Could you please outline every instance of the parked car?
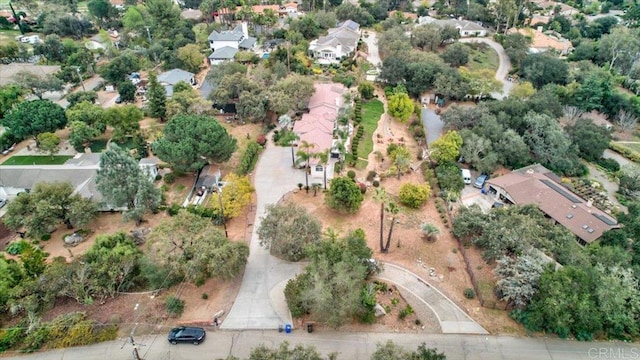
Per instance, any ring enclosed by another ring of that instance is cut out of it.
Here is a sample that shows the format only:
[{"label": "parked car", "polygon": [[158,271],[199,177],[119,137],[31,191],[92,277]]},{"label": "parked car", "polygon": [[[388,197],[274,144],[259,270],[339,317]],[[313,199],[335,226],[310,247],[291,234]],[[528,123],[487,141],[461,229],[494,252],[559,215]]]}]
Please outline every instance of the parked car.
[{"label": "parked car", "polygon": [[0,199],[0,209],[4,207],[7,203],[7,200],[5,199]]},{"label": "parked car", "polygon": [[168,335],[168,341],[172,344],[176,344],[180,342],[189,343],[193,343],[194,345],[198,345],[204,341],[206,334],[205,329],[198,327],[178,327],[171,330]]},{"label": "parked car", "polygon": [[469,170],[467,169],[461,169],[461,175],[465,184],[467,185],[471,183],[471,174]]},{"label": "parked car", "polygon": [[117,104],[121,104],[122,102],[122,100],[120,96],[119,96],[115,99],[115,103]]},{"label": "parked car", "polygon": [[484,173],[482,174],[476,178],[476,180],[473,186],[476,188],[481,189],[483,188],[486,181],[488,180],[489,176],[488,174],[484,174]]}]

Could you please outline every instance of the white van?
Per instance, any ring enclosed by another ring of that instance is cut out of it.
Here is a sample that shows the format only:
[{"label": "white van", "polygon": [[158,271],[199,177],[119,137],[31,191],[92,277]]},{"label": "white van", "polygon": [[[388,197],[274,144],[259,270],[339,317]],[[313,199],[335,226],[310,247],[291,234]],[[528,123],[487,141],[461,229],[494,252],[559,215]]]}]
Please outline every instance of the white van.
[{"label": "white van", "polygon": [[463,180],[466,185],[471,184],[471,174],[469,170],[467,169],[461,169],[461,175],[463,179]]}]

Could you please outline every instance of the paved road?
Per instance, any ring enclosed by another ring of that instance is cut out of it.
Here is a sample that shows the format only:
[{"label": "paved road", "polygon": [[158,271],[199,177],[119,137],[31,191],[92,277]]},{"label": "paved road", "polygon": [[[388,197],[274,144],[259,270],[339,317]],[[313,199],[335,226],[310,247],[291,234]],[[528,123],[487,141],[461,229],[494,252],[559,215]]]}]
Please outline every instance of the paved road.
[{"label": "paved road", "polygon": [[380,273],[377,277],[388,282],[393,283],[403,288],[413,294],[422,301],[422,305],[427,307],[432,310],[439,322],[443,334],[488,334],[488,332],[472,319],[459,307],[452,301],[437,289],[428,284],[428,282],[411,272],[396,265],[389,263],[384,263],[384,271]]},{"label": "paved road", "polygon": [[277,329],[279,325],[292,322],[282,294],[286,281],[302,270],[301,264],[285,262],[270,255],[268,250],[261,247],[256,233],[265,210],[266,205],[278,202],[284,194],[296,188],[297,183],[304,183],[304,172],[292,168],[291,152],[290,148],[276,146],[269,140],[269,144],[261,156],[255,170],[254,185],[257,196],[257,207],[250,247],[250,253],[240,289],[232,308],[226,317],[222,321],[221,329]]},{"label": "paved road", "polygon": [[467,43],[474,42],[479,42],[484,43],[488,45],[498,54],[499,60],[499,66],[496,72],[495,76],[496,80],[500,81],[503,85],[502,92],[492,94],[493,97],[499,100],[504,98],[508,96],[513,83],[505,80],[511,68],[511,64],[509,58],[506,53],[503,47],[498,43],[488,38],[463,38],[458,41]]},{"label": "paved road", "polygon": [[[328,331],[317,331],[311,334],[299,330],[288,334],[271,331],[245,331],[241,332],[221,331],[207,333],[207,340],[197,347],[189,344],[171,345],[166,341],[166,334],[135,339],[141,344],[139,352],[140,356],[147,360],[193,360],[226,358],[229,354],[243,358],[248,356],[252,348],[262,344],[272,347],[286,340],[293,345],[298,344],[313,345],[324,355],[337,351],[339,360],[360,360],[369,359],[377,344],[391,340],[407,349],[415,350],[420,343],[426,343],[427,347],[436,347],[440,351],[445,353],[450,360],[465,359],[471,360],[476,359],[507,360],[513,359],[524,360],[625,359],[640,359],[640,345],[636,344],[608,342],[600,343],[541,338],[516,338],[504,336],[465,335],[433,335],[398,333],[347,333]],[[90,346],[49,351],[45,353],[23,355],[17,354],[7,359],[42,360],[131,360],[132,345],[124,345],[124,341],[113,341]]]},{"label": "paved road", "polygon": [[367,60],[375,66],[379,68],[382,64],[379,54],[377,40],[377,34],[373,31],[368,30],[369,37],[363,37],[364,42],[367,44],[368,51],[368,55]]}]

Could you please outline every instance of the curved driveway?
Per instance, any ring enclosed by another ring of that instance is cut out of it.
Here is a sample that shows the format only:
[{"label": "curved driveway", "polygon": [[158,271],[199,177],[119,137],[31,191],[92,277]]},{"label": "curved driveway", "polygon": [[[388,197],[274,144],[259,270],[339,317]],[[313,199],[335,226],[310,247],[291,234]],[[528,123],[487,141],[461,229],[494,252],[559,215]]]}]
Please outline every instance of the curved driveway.
[{"label": "curved driveway", "polygon": [[499,100],[507,97],[513,84],[505,80],[511,68],[511,64],[509,58],[501,44],[489,38],[462,38],[457,41],[465,43],[480,42],[488,45],[498,54],[499,60],[499,66],[495,75],[495,79],[503,83],[503,87],[502,92],[492,94],[493,97]]}]

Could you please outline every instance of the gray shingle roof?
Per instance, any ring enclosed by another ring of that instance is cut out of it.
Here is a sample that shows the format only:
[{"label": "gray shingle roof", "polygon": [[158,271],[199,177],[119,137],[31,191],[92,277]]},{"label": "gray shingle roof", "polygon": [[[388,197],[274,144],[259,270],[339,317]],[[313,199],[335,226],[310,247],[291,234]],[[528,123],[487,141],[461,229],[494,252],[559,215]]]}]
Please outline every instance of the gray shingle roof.
[{"label": "gray shingle roof", "polygon": [[214,31],[209,35],[208,40],[211,41],[239,41],[243,36],[242,25],[237,25],[233,30],[229,30],[218,32],[219,31]]},{"label": "gray shingle roof", "polygon": [[190,84],[190,80],[194,77],[194,74],[184,70],[176,68],[158,75],[157,80],[161,83],[165,83],[170,85],[174,85],[180,81],[184,81]]},{"label": "gray shingle roof", "polygon": [[31,189],[39,182],[66,182],[71,183],[75,193],[98,202],[102,199],[101,194],[97,191],[95,182],[98,166],[86,166],[68,165],[46,165],[24,166],[2,166],[0,173],[0,183],[4,186],[25,189]]},{"label": "gray shingle roof", "polygon": [[257,41],[257,38],[251,37],[249,37],[243,40],[239,43],[239,47],[243,49],[252,49]]},{"label": "gray shingle roof", "polygon": [[226,46],[228,47],[223,47],[217,50],[211,54],[208,58],[212,60],[228,60],[233,59],[235,55],[238,51],[238,49],[231,47]]}]

